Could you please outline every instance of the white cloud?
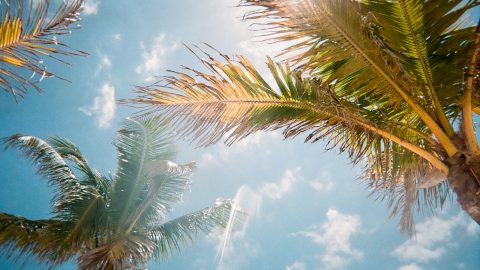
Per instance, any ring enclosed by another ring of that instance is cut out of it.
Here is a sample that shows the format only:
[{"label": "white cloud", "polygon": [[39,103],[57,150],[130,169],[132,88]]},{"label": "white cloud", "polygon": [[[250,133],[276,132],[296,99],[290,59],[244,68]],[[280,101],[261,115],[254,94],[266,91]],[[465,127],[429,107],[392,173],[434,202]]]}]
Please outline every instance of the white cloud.
[{"label": "white cloud", "polygon": [[95,72],[95,76],[97,76],[104,70],[108,69],[113,65],[109,56],[99,51],[97,51],[97,55],[98,53],[99,60],[96,71]]},{"label": "white cloud", "polygon": [[100,128],[106,128],[110,127],[111,122],[114,118],[116,109],[115,94],[115,87],[108,83],[104,83],[99,90],[99,95],[94,98],[93,105],[89,107],[83,107],[77,108],[87,116],[95,116],[97,123]]},{"label": "white cloud", "polygon": [[309,182],[310,186],[314,189],[320,192],[329,192],[333,187],[332,177],[328,171],[321,171],[320,179],[315,179]]},{"label": "white cloud", "polygon": [[451,243],[453,228],[460,226],[464,226],[465,221],[462,215],[460,214],[447,219],[442,219],[435,217],[430,218],[424,222],[417,225],[416,239],[409,239],[393,250],[392,255],[401,260],[406,261],[427,262],[438,259],[447,252],[447,244],[453,244]]},{"label": "white cloud", "polygon": [[86,15],[96,15],[98,14],[99,6],[99,2],[96,0],[86,0],[84,4],[82,13]]},{"label": "white cloud", "polygon": [[298,174],[300,170],[300,167],[298,167],[293,170],[287,169],[279,182],[274,183],[272,182],[264,184],[260,189],[260,193],[272,199],[281,199],[285,193],[289,192],[292,188],[294,184],[298,179]]},{"label": "white cloud", "polygon": [[415,264],[407,264],[409,265],[404,265],[399,267],[397,270],[422,270],[422,268],[421,268]]},{"label": "white cloud", "polygon": [[474,236],[479,234],[480,230],[479,226],[475,221],[471,220],[472,221],[467,222],[466,229],[468,235]]},{"label": "white cloud", "polygon": [[322,182],[318,180],[313,180],[309,182],[311,187],[318,191],[323,191],[327,192],[331,190],[333,187],[333,182],[329,181],[325,182]]},{"label": "white cloud", "polygon": [[343,267],[353,260],[358,260],[362,258],[363,254],[361,251],[351,247],[350,238],[359,232],[361,223],[360,218],[356,215],[343,214],[332,208],[326,212],[327,221],[320,226],[314,226],[309,230],[296,233],[292,235],[301,235],[307,237],[314,243],[324,248],[324,252],[320,255],[320,259],[324,268],[329,269],[337,269]]},{"label": "white cloud", "polygon": [[135,68],[135,72],[145,78],[146,81],[151,81],[156,76],[160,75],[160,69],[163,65],[165,61],[167,54],[172,52],[176,50],[180,46],[176,42],[170,45],[165,44],[166,33],[161,33],[155,37],[153,43],[149,48],[142,42],[140,44],[142,51],[142,56],[143,62]]},{"label": "white cloud", "polygon": [[305,270],[306,268],[305,264],[301,262],[296,261],[291,265],[286,267],[286,270]]},{"label": "white cloud", "polygon": [[117,33],[112,36],[112,37],[115,42],[120,42],[122,39],[122,37],[120,33]]},{"label": "white cloud", "polygon": [[202,153],[200,164],[202,164],[202,167],[209,167],[209,166],[218,164],[218,161],[214,155],[208,152],[203,154]]}]

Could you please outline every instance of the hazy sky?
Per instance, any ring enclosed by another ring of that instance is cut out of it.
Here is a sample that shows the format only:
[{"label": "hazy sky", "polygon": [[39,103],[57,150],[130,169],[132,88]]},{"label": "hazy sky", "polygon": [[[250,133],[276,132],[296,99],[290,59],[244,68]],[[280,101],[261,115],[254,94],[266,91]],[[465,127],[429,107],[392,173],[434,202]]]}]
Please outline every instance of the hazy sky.
[{"label": "hazy sky", "polygon": [[[151,262],[148,269],[284,269],[293,270],[316,269],[389,269],[393,270],[480,269],[480,228],[461,211],[455,202],[448,204],[434,216],[418,217],[416,241],[401,234],[397,228],[397,219],[388,220],[388,211],[385,204],[368,197],[368,190],[357,179],[360,169],[351,165],[345,155],[338,155],[336,151],[325,152],[323,143],[304,144],[301,137],[283,142],[280,132],[257,133],[230,147],[220,144],[204,149],[180,141],[181,161],[197,160],[199,167],[192,177],[193,187],[176,209],[172,217],[211,205],[217,197],[233,198],[237,195],[238,203],[252,211],[246,227],[235,229],[224,246],[223,234],[216,232],[198,238],[198,242],[166,261]],[[68,83],[53,79],[44,80],[41,85],[45,91],[42,95],[33,91],[17,105],[9,94],[0,95],[0,137],[21,133],[43,137],[50,135],[64,136],[76,143],[92,165],[105,173],[116,171],[116,157],[112,143],[121,120],[133,112],[131,108],[115,105],[115,99],[132,97],[133,85],[146,85],[154,81],[154,76],[167,74],[165,69],[178,69],[181,65],[198,66],[198,61],[181,45],[209,43],[226,54],[245,54],[258,66],[263,66],[265,55],[278,52],[278,46],[267,45],[255,41],[247,23],[240,20],[246,9],[236,8],[237,0],[125,1],[90,0],[85,7],[81,30],[60,39],[73,47],[90,53],[89,57],[71,59],[72,67],[49,63],[48,68],[72,81]],[[51,194],[45,182],[34,175],[34,168],[14,150],[0,151],[0,211],[33,218],[45,218],[49,216]],[[30,259],[23,265],[1,258],[0,269],[43,269]],[[71,261],[58,269],[75,269],[75,263]],[[220,249],[225,246],[221,263]]]}]

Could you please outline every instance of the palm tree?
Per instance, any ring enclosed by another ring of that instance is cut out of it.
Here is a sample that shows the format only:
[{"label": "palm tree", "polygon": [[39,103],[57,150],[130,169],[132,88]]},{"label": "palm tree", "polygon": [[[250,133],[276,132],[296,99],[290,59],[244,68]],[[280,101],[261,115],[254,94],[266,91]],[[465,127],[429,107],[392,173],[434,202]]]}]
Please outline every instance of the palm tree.
[{"label": "palm tree", "polygon": [[186,67],[186,71],[174,73],[153,86],[137,88],[138,97],[124,102],[141,105],[145,114],[154,114],[180,131],[179,136],[190,136],[202,146],[215,143],[228,133],[226,143],[232,143],[260,130],[283,129],[284,138],[305,134],[307,143],[325,139],[329,149],[334,147],[348,154],[352,161],[364,167],[363,177],[371,190],[378,198],[387,200],[393,214],[401,213],[400,223],[402,230],[413,232],[413,211],[440,207],[453,189],[461,206],[476,222],[480,224],[480,152],[472,118],[473,112],[480,113],[479,77],[480,63],[480,27],[472,25],[466,15],[479,5],[479,1],[389,0],[242,0],[240,6],[257,7],[244,17],[264,27],[258,30],[268,42],[284,42],[286,48],[281,53],[283,60],[280,64],[268,58],[268,67],[276,82],[272,86],[245,57],[239,56],[233,58],[222,54],[216,58],[205,52],[194,52],[208,71],[204,72]]},{"label": "palm tree", "polygon": [[48,77],[55,77],[66,80],[49,71],[45,65],[45,59],[50,58],[63,63],[70,64],[61,59],[62,56],[85,56],[85,52],[72,49],[58,40],[58,36],[69,34],[74,29],[79,28],[80,13],[84,0],[63,1],[56,5],[52,5],[50,0],[4,0],[0,4],[0,89],[12,94],[16,101],[18,97],[23,97],[30,87],[40,92],[39,82]]},{"label": "palm tree", "polygon": [[38,174],[46,179],[54,191],[52,218],[40,220],[31,220],[5,213],[0,213],[0,246],[8,256],[32,255],[40,262],[52,267],[76,257],[79,269],[139,269],[151,258],[163,258],[180,249],[182,243],[190,242],[200,232],[206,232],[215,226],[226,226],[232,206],[229,200],[217,200],[214,206],[164,222],[167,215],[171,210],[172,204],[179,201],[184,193],[190,186],[189,177],[195,163],[180,165],[173,162],[176,155],[171,139],[163,129],[153,121],[148,119],[141,121],[127,119],[118,133],[116,144],[118,155],[118,172],[112,176],[102,175],[97,170],[92,169],[77,147],[69,141],[60,137],[52,137],[45,141],[32,136],[14,135],[5,140],[6,146],[17,148],[38,167]]}]

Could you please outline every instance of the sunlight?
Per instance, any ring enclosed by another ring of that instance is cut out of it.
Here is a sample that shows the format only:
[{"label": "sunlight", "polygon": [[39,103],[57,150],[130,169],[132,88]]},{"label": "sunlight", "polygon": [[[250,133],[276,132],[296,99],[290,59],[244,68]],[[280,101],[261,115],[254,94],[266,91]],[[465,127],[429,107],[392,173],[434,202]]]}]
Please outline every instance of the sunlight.
[{"label": "sunlight", "polygon": [[234,240],[231,236],[233,232],[243,236],[244,236],[248,226],[251,218],[258,216],[260,213],[261,200],[261,196],[256,192],[252,190],[246,185],[242,185],[238,190],[234,199],[234,204],[232,209],[236,210],[231,212],[224,234],[221,240],[222,242],[222,246],[217,255],[217,258],[219,258],[217,269],[222,269],[223,263],[223,258],[227,250]]}]

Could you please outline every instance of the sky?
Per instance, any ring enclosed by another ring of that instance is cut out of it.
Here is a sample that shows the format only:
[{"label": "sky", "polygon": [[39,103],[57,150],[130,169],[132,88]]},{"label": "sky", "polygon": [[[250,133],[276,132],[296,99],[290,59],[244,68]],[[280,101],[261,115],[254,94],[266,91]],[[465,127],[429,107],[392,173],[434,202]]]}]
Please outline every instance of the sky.
[{"label": "sky", "polygon": [[[268,269],[302,270],[309,269],[385,269],[389,270],[480,269],[480,228],[464,214],[454,199],[432,215],[418,215],[416,237],[412,240],[398,230],[396,218],[388,219],[389,211],[385,204],[370,197],[365,185],[358,180],[360,168],[352,166],[346,156],[335,151],[326,151],[323,143],[305,144],[301,137],[284,141],[279,131],[255,134],[229,147],[219,144],[206,148],[198,148],[184,141],[178,141],[181,162],[197,161],[199,167],[192,176],[193,186],[171,214],[172,218],[212,205],[216,198],[235,198],[240,206],[251,211],[244,225],[234,229],[226,242],[224,233],[217,230],[199,237],[194,243],[166,260],[149,262],[148,269],[217,269],[221,270]],[[49,78],[41,82],[44,93],[31,92],[16,105],[11,95],[0,94],[0,137],[21,133],[45,138],[50,135],[59,135],[70,139],[80,148],[92,166],[105,173],[116,171],[116,153],[112,143],[121,121],[136,110],[116,104],[115,100],[134,96],[132,90],[135,85],[149,85],[159,75],[167,75],[166,69],[177,69],[182,65],[197,67],[199,62],[181,45],[209,43],[224,53],[247,55],[260,70],[265,70],[265,55],[275,55],[280,46],[260,43],[241,17],[246,10],[235,6],[238,0],[122,1],[91,0],[86,2],[80,29],[58,38],[75,48],[89,53],[89,57],[69,58],[70,67],[46,60],[49,69],[69,79],[71,83]],[[14,150],[1,150],[0,155],[0,211],[35,219],[49,217],[51,192],[45,181],[35,175],[35,168]],[[0,257],[0,269],[45,269],[30,259],[21,264]],[[75,269],[75,262],[68,262],[57,269]]]}]

